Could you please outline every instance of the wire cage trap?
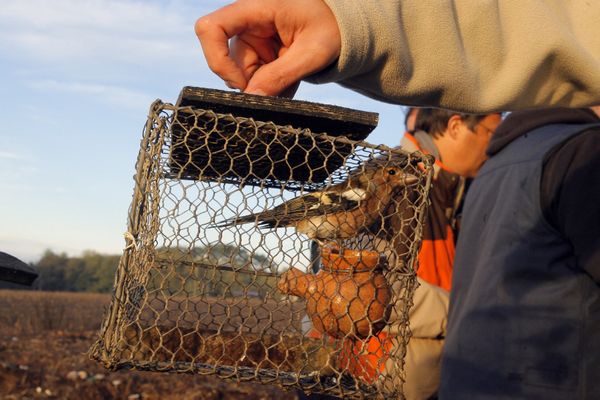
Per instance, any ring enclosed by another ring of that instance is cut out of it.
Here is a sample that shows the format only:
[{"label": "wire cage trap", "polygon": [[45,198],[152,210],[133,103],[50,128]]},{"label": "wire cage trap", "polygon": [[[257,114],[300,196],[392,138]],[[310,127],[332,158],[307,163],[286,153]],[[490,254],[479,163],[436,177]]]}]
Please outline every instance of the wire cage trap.
[{"label": "wire cage trap", "polygon": [[91,356],[109,368],[213,374],[222,378],[278,385],[283,388],[353,398],[402,398],[403,361],[410,334],[408,312],[417,283],[415,272],[422,225],[432,174],[432,158],[362,141],[376,124],[374,114],[319,104],[185,87],[176,105],[154,101],[145,126],[136,168],[134,193],[128,219],[127,243],[118,267],[113,298],[96,342],[90,350]]}]

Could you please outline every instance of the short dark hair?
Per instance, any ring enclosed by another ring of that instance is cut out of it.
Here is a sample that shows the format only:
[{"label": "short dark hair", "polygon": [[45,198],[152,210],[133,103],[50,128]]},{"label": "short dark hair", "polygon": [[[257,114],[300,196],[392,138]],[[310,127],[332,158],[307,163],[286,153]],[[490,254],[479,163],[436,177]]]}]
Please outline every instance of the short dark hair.
[{"label": "short dark hair", "polygon": [[475,114],[463,113],[437,108],[421,108],[417,116],[415,123],[415,131],[422,130],[434,137],[441,136],[446,131],[449,119],[456,114],[462,119],[469,129],[474,130],[477,124],[490,114]]}]

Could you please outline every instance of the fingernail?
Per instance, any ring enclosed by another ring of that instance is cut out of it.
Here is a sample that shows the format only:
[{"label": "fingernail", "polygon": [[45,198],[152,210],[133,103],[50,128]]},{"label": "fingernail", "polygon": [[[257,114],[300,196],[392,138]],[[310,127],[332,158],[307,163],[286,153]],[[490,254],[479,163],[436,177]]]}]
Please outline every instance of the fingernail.
[{"label": "fingernail", "polygon": [[244,93],[248,94],[252,94],[256,95],[265,96],[267,95],[267,93],[260,89],[252,89],[244,91],[246,92]]}]

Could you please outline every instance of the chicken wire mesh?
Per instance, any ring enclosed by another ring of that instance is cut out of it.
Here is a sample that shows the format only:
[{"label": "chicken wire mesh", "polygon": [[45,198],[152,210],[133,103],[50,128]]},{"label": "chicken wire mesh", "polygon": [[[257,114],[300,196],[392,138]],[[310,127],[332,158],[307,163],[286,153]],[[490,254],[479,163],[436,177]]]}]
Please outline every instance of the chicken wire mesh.
[{"label": "chicken wire mesh", "polygon": [[128,219],[127,243],[117,271],[114,296],[90,355],[108,367],[218,375],[222,378],[279,385],[284,388],[355,398],[402,398],[403,360],[410,335],[408,313],[417,283],[415,272],[422,225],[432,173],[432,159],[423,155],[301,129],[187,106],[175,106],[157,101],[151,106],[136,166],[135,187]]}]

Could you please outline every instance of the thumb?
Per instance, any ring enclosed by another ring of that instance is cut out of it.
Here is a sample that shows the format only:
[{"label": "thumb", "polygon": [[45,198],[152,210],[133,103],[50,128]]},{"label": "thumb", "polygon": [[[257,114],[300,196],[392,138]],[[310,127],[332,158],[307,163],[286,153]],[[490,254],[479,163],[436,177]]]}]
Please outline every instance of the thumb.
[{"label": "thumb", "polygon": [[261,95],[277,96],[285,92],[287,88],[297,85],[304,76],[305,72],[301,69],[288,65],[284,59],[280,58],[269,63],[261,65],[255,72],[250,79],[244,91],[245,93]]},{"label": "thumb", "polygon": [[280,57],[271,62],[261,65],[252,76],[248,82],[245,91],[247,93],[263,95],[276,96],[281,94],[289,88],[292,93],[295,87],[302,79],[319,71],[330,65],[339,55],[339,50],[332,46],[321,47],[313,46],[304,46],[300,44],[294,43],[287,51],[283,52]]}]

